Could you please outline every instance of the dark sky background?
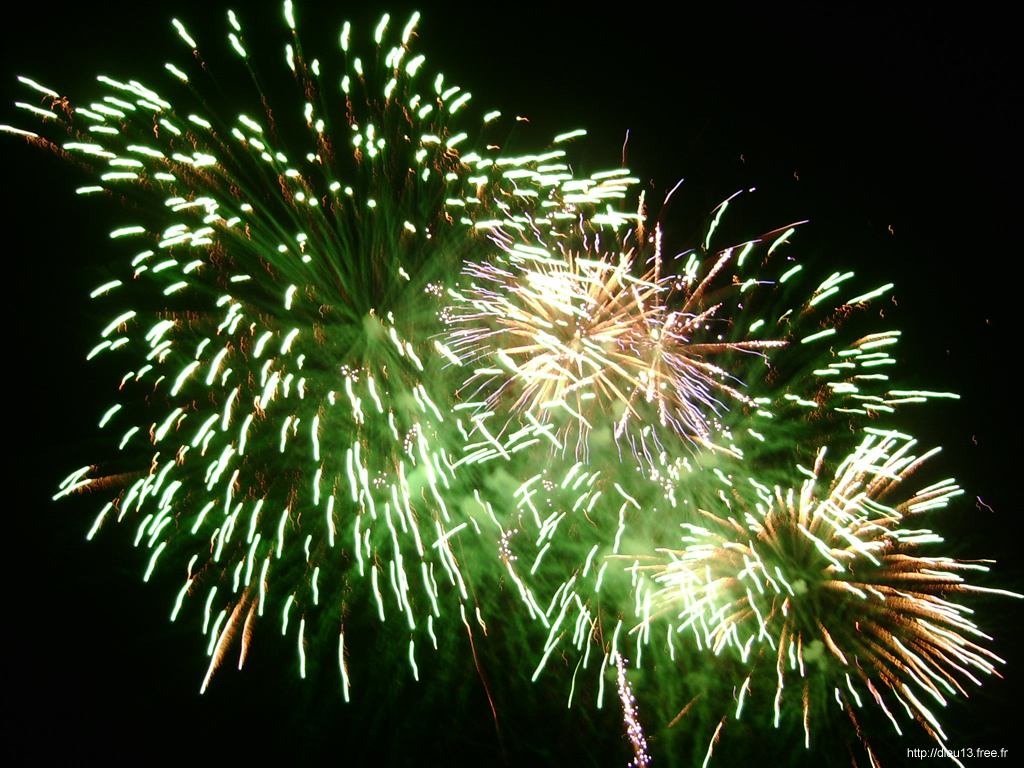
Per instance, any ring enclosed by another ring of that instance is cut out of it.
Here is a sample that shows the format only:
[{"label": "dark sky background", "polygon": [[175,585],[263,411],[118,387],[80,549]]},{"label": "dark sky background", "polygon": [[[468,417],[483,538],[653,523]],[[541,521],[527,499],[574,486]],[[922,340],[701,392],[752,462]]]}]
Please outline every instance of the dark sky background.
[{"label": "dark sky background", "polygon": [[[1020,529],[1016,311],[1020,273],[1020,81],[1009,19],[980,3],[949,11],[924,6],[917,12],[823,4],[810,11],[767,3],[756,9],[699,4],[666,11],[646,2],[566,10],[555,4],[502,6],[456,2],[422,9],[418,46],[431,67],[472,92],[476,105],[530,117],[537,145],[563,130],[585,126],[590,134],[572,153],[584,171],[618,166],[628,130],[628,163],[656,199],[684,177],[668,219],[673,238],[697,241],[711,209],[737,190],[758,187],[729,222],[739,240],[796,220],[810,219],[790,245],[801,262],[831,263],[897,285],[892,325],[902,328],[901,369],[915,386],[960,392],[960,402],[931,404],[907,420],[923,442],[945,446],[942,462],[968,491],[950,511],[935,517],[950,556],[997,558],[996,573],[983,584],[1021,590]],[[21,761],[102,759],[118,763],[280,759],[414,765],[436,756],[447,764],[500,765],[503,754],[478,675],[445,671],[405,686],[382,660],[360,704],[340,707],[332,686],[295,680],[293,644],[268,640],[241,674],[223,669],[209,694],[197,696],[205,665],[198,634],[166,624],[172,586],[140,584],[144,560],[113,534],[87,546],[83,540],[96,500],[55,504],[48,500],[67,471],[89,462],[94,423],[111,398],[105,379],[83,360],[101,324],[84,299],[102,274],[108,231],[122,220],[115,206],[83,206],[72,194],[81,177],[13,136],[0,136],[9,199],[2,209],[9,269],[7,375],[9,470],[5,673],[9,744]],[[26,74],[74,98],[88,100],[95,72],[163,84],[162,62],[186,58],[168,20],[178,14],[206,52],[226,45],[227,19],[193,1],[159,8],[112,3],[6,24],[0,121],[32,126],[14,107],[16,74]],[[518,700],[497,681],[504,675],[523,677],[531,665],[503,656],[497,642],[480,651],[500,709],[508,765],[624,765],[630,757],[614,709],[596,718],[566,709],[558,686]],[[1010,661],[1003,674],[943,714],[952,747],[1023,748],[1018,732],[1024,654],[1020,653],[1021,600],[980,599],[978,622],[995,636],[994,649]],[[307,3],[297,8],[307,55],[336,56],[336,32],[347,18],[367,41],[383,8],[402,26],[410,6],[398,3],[366,10]],[[788,746],[752,740],[727,727],[722,741],[734,764],[762,761],[822,765],[824,753],[846,765],[845,748],[788,756]],[[279,3],[258,2],[241,12],[250,36],[266,42],[259,67],[277,71],[286,34]],[[875,739],[889,765],[910,765],[905,748],[931,746],[924,734],[912,727],[902,741],[884,729]],[[249,82],[237,70],[221,75],[250,101]]]}]

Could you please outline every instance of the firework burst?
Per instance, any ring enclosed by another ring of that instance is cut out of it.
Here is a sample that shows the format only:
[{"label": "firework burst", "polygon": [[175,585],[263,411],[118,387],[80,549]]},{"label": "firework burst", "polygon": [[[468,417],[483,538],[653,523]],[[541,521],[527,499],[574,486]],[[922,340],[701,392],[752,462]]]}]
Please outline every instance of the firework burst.
[{"label": "firework burst", "polygon": [[[980,684],[977,674],[992,675],[1002,660],[979,643],[990,639],[968,617],[968,611],[945,598],[947,594],[994,593],[1019,597],[1008,592],[969,585],[960,574],[989,570],[984,564],[925,555],[920,550],[943,540],[931,531],[915,527],[924,513],[944,507],[962,491],[949,479],[910,494],[905,491],[910,476],[936,449],[918,457],[911,453],[916,442],[896,434],[871,435],[828,476],[823,448],[808,478],[798,487],[769,489],[750,480],[759,498],[752,509],[713,513],[702,511],[697,523],[682,523],[684,549],[660,550],[668,562],[648,568],[653,577],[647,622],[663,616],[675,625],[668,631],[689,631],[717,654],[730,645],[745,658],[762,658],[776,670],[775,726],[790,698],[799,700],[808,744],[811,737],[810,691],[826,690],[857,724],[855,710],[872,699],[901,734],[893,701],[913,717],[943,747],[947,736],[927,703],[929,699],[944,707],[947,695],[965,694],[964,681]],[[792,674],[802,682],[786,684]]]},{"label": "firework burst", "polygon": [[[271,110],[224,124],[215,112],[191,113],[139,83],[100,78],[107,91],[101,100],[82,108],[26,77],[21,80],[45,106],[20,105],[71,134],[60,147],[33,133],[26,136],[91,168],[100,183],[80,193],[112,192],[159,203],[165,226],[123,226],[110,236],[137,244],[125,276],[97,288],[92,296],[109,304],[113,318],[88,357],[116,355],[130,365],[121,382],[122,398],[100,420],[104,430],[118,430],[126,487],[104,506],[89,535],[109,519],[136,520],[135,544],[151,549],[146,579],[175,552],[184,578],[171,618],[197,612],[212,658],[203,689],[234,638],[242,637],[243,660],[255,622],[269,613],[284,633],[297,633],[300,671],[305,676],[307,625],[322,622],[339,627],[337,659],[348,696],[346,616],[356,608],[377,615],[380,622],[396,615],[410,636],[438,646],[434,625],[447,591],[458,606],[469,596],[449,538],[463,528],[452,516],[444,498],[455,482],[444,436],[451,424],[444,373],[428,339],[441,308],[439,280],[477,246],[472,219],[501,184],[501,161],[457,148],[467,135],[450,127],[470,95],[436,77],[423,77],[423,58],[410,52],[415,16],[389,48],[387,16],[376,29],[377,48],[366,63],[351,51],[347,24],[341,36],[345,59],[340,102],[324,88],[318,61],[306,62],[295,38],[286,59],[305,98],[302,117],[308,139],[304,153],[279,147],[281,116]],[[119,484],[108,466],[79,469],[62,484],[60,496]],[[250,65],[239,20],[230,13],[232,47]],[[206,107],[185,70],[167,65],[173,75]],[[330,119],[344,116],[344,141],[332,139]],[[180,38],[201,58],[186,27],[176,22]],[[411,673],[418,676],[413,640],[408,655]],[[290,3],[285,14],[294,33]]]},{"label": "firework burst", "polygon": [[[470,409],[499,424],[502,434],[550,427],[557,451],[571,447],[571,457],[588,462],[592,437],[600,446],[623,443],[647,471],[656,473],[685,446],[692,455],[707,451],[757,456],[835,432],[844,422],[851,430],[902,405],[955,394],[893,389],[888,372],[899,331],[887,330],[854,337],[848,327],[859,311],[889,292],[893,284],[858,293],[848,289],[853,272],[831,274],[796,303],[784,297],[798,283],[804,267],[776,254],[795,232],[795,225],[780,228],[752,241],[714,251],[710,242],[732,199],[719,206],[701,249],[667,257],[663,252],[661,221],[647,219],[643,194],[634,213],[600,200],[623,198],[637,180],[620,171],[548,186],[546,205],[528,214],[486,222],[495,254],[466,264],[446,316],[445,349],[451,360],[471,374],[460,390],[460,409]],[[583,184],[587,195],[568,194]]]},{"label": "firework burst", "polygon": [[[738,338],[733,319],[724,320],[723,301],[736,301],[743,289],[726,299],[711,298],[723,269],[734,259],[741,264],[755,243],[716,254],[705,271],[692,253],[680,270],[663,265],[660,225],[645,235],[642,196],[639,213],[628,217],[622,212],[612,216],[580,210],[575,201],[564,201],[543,220],[529,219],[529,227],[494,227],[491,237],[502,255],[488,262],[468,264],[463,274],[469,286],[455,296],[449,345],[467,366],[478,366],[464,388],[471,403],[483,394],[487,409],[519,416],[521,422],[555,425],[560,441],[575,438],[575,455],[586,459],[589,434],[608,425],[617,441],[634,425],[632,442],[653,423],[698,446],[713,447],[712,427],[731,404],[750,405],[753,401],[743,390],[745,385],[717,361],[745,353],[760,355],[787,345],[783,339]],[[615,179],[617,188],[625,189],[632,179]],[[618,235],[628,221],[634,226]]]}]

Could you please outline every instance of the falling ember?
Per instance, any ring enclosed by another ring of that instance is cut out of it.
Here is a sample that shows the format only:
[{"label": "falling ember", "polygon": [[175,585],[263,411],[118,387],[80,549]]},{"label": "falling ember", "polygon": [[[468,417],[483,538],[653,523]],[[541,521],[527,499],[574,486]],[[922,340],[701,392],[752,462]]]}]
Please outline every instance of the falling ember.
[{"label": "falling ember", "polygon": [[623,709],[623,717],[627,735],[633,747],[634,758],[629,765],[638,767],[650,765],[651,759],[647,752],[647,743],[641,726],[639,722],[636,704],[629,681],[626,676],[625,662],[621,654],[615,654],[614,658],[617,674],[617,685],[619,698]]}]

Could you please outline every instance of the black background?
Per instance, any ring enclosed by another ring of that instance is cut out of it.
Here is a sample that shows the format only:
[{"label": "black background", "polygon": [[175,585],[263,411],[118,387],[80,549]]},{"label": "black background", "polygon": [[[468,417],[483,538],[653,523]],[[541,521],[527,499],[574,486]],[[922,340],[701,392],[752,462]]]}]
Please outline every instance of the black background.
[{"label": "black background", "polygon": [[[500,8],[457,2],[423,10],[418,47],[431,67],[473,92],[476,105],[529,117],[539,145],[556,132],[583,126],[590,132],[572,153],[585,172],[619,165],[628,129],[628,164],[657,198],[684,177],[669,218],[673,238],[694,245],[712,208],[736,190],[757,187],[734,216],[737,237],[750,237],[790,221],[810,219],[791,245],[802,261],[823,261],[896,283],[898,304],[885,311],[905,335],[899,354],[911,385],[961,393],[959,403],[937,402],[909,418],[915,434],[946,447],[942,460],[968,492],[936,521],[951,556],[997,558],[996,574],[983,584],[1021,590],[1017,306],[1019,277],[1020,86],[1009,19],[978,3],[959,11],[822,5],[812,10],[770,3],[753,8],[698,4],[667,11],[639,1],[608,9],[521,4]],[[377,714],[337,706],[318,686],[296,680],[291,647],[256,652],[244,673],[223,670],[206,696],[197,695],[204,668],[198,637],[166,624],[171,588],[141,585],[142,560],[115,538],[83,543],[95,504],[48,500],[67,471],[89,462],[93,424],[112,399],[107,380],[83,359],[105,317],[95,316],[84,296],[102,279],[110,229],[124,220],[116,207],[75,200],[76,172],[9,135],[0,137],[5,170],[4,251],[8,270],[6,370],[8,481],[5,551],[6,699],[11,750],[20,761],[105,759],[117,763],[281,758],[293,762],[416,764],[436,756],[448,764],[624,764],[630,756],[615,715],[587,722],[565,709],[562,690],[543,714],[535,701],[505,701],[502,750],[478,676],[450,678],[438,693],[429,679],[377,698]],[[159,10],[113,3],[54,12],[6,25],[0,121],[33,127],[10,103],[23,97],[13,77],[23,73],[79,100],[88,99],[94,73],[163,84],[162,63],[187,57],[168,20],[177,14],[206,52],[227,46],[223,12],[184,1]],[[1022,680],[1021,602],[981,598],[978,622],[995,636],[994,650],[1009,660],[1003,674],[943,714],[952,747],[1008,748],[1020,757],[1018,698]],[[358,38],[369,39],[380,11],[298,5],[299,29],[308,56],[334,57],[339,24],[351,18]],[[260,2],[239,10],[263,71],[277,69],[287,36],[279,4]],[[778,755],[763,743],[733,745],[734,760],[822,764],[827,743],[811,754]],[[916,728],[901,740],[883,730],[880,751],[891,765],[912,764],[904,749],[932,744]],[[488,679],[529,673],[512,666],[487,669]],[[393,26],[402,26],[410,8],[392,3]]]}]

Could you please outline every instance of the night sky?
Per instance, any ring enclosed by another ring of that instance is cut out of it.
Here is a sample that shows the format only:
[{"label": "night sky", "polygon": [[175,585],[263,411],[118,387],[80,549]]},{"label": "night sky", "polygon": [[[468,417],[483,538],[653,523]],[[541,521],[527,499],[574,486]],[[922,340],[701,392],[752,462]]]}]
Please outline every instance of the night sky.
[{"label": "night sky", "polygon": [[[979,3],[954,11],[895,11],[821,5],[811,12],[768,3],[755,10],[699,5],[666,13],[645,2],[570,11],[532,3],[512,7],[456,2],[422,10],[416,51],[427,54],[427,66],[473,92],[475,107],[524,116],[523,145],[539,148],[554,134],[583,126],[590,132],[569,154],[584,173],[627,163],[656,200],[685,178],[664,218],[668,234],[681,247],[696,246],[716,205],[740,189],[758,188],[731,211],[726,230],[738,241],[807,218],[789,246],[800,262],[855,270],[871,284],[894,281],[897,303],[884,308],[886,322],[905,331],[898,354],[908,385],[962,394],[959,402],[938,401],[907,415],[906,425],[924,444],[943,444],[942,471],[955,476],[967,493],[929,523],[948,539],[942,555],[1000,561],[983,585],[1021,590],[1019,462],[1014,311],[1019,302],[1020,84],[1009,19]],[[6,689],[9,749],[19,762],[104,760],[114,763],[279,759],[309,763],[419,765],[433,758],[450,765],[624,765],[631,756],[614,698],[599,715],[580,705],[567,710],[561,681],[529,687],[533,663],[502,643],[500,626],[476,640],[480,675],[468,647],[439,659],[421,651],[421,683],[410,682],[403,654],[383,637],[364,637],[357,703],[340,705],[334,666],[329,680],[297,680],[293,638],[261,633],[244,672],[222,668],[206,696],[197,695],[207,664],[198,632],[166,622],[178,577],[141,584],[146,555],[130,548],[126,531],[107,531],[88,546],[83,537],[100,503],[96,498],[51,503],[58,482],[72,469],[91,462],[96,420],[114,398],[115,367],[83,361],[106,317],[87,304],[87,292],[105,279],[109,230],[132,218],[112,202],[74,199],[84,175],[11,135],[0,135],[9,198],[2,210],[8,263],[7,434],[14,461],[8,476]],[[91,99],[94,73],[168,86],[161,65],[188,57],[169,22],[178,15],[206,53],[227,48],[227,22],[217,3],[167,2],[162,9],[113,3],[8,25],[3,53],[0,122],[35,127],[11,102],[24,97],[13,76],[23,73],[81,102]],[[1024,601],[984,598],[971,602],[1008,666],[941,715],[952,748],[982,747],[1022,753],[1017,702],[1024,675],[1019,641]],[[849,765],[845,745],[817,731],[813,751],[803,752],[801,730],[784,735],[733,722],[724,729],[717,764]],[[401,2],[347,11],[342,4],[298,3],[299,30],[308,58],[337,56],[336,32],[350,18],[356,39],[368,40],[383,9],[400,28],[413,6]],[[239,12],[269,86],[285,84],[280,52],[288,38],[278,2],[252,2]],[[934,744],[914,724],[899,740],[884,720],[872,740],[886,765],[932,764],[906,758],[906,749]],[[260,110],[244,71],[224,66],[215,73],[231,112]],[[482,679],[495,699],[501,732],[498,737]]]}]

